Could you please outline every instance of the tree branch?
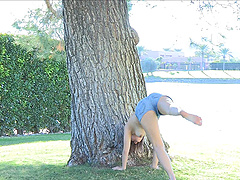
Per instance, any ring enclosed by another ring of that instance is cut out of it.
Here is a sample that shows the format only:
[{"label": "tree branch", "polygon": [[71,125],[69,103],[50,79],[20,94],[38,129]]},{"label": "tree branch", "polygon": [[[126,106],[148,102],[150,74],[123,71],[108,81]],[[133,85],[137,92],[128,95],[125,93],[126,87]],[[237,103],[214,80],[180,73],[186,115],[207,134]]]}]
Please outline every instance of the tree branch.
[{"label": "tree branch", "polygon": [[55,10],[54,9],[51,4],[50,1],[51,0],[44,0],[47,6],[47,7],[50,11],[51,12],[52,12],[55,17],[58,18],[62,18],[62,15]]}]

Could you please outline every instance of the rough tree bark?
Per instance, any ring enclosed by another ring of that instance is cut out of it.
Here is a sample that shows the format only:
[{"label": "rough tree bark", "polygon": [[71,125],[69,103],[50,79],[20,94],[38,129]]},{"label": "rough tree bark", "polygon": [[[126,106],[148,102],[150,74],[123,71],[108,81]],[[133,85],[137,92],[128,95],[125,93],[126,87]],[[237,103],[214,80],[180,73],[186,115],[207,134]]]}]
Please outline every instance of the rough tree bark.
[{"label": "rough tree bark", "polygon": [[[136,47],[138,40],[136,36],[136,31],[131,29],[128,18],[127,5],[125,0],[93,0],[63,0],[63,8],[67,62],[67,66],[69,73],[70,88],[72,100],[71,105],[71,125],[72,129],[71,148],[71,156],[68,162],[69,166],[82,164],[87,162],[97,164],[110,165],[119,160],[122,151],[123,143],[123,128],[130,114],[134,112],[135,107],[139,100],[146,96],[146,91],[144,78],[141,69]],[[146,147],[145,153],[149,153]]]}]

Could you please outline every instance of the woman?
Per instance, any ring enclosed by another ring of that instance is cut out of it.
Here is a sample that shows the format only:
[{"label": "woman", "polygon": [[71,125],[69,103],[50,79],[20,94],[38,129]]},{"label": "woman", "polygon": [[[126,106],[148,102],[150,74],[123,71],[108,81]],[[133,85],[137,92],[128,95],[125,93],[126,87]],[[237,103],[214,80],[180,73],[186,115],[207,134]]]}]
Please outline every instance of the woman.
[{"label": "woman", "polygon": [[136,144],[142,141],[145,133],[153,146],[154,151],[153,152],[153,157],[152,168],[158,169],[158,159],[171,180],[174,180],[175,178],[171,165],[170,160],[166,152],[160,133],[158,126],[158,118],[162,115],[171,115],[176,116],[180,115],[187,120],[191,122],[200,126],[202,125],[202,119],[196,115],[190,114],[180,109],[174,105],[172,99],[168,96],[163,95],[158,93],[152,93],[147,97],[141,100],[136,107],[135,114],[131,115],[126,124],[124,128],[124,145],[122,155],[122,166],[120,167],[118,166],[113,168],[113,170],[125,170],[126,168],[128,156],[130,148],[131,140]]}]

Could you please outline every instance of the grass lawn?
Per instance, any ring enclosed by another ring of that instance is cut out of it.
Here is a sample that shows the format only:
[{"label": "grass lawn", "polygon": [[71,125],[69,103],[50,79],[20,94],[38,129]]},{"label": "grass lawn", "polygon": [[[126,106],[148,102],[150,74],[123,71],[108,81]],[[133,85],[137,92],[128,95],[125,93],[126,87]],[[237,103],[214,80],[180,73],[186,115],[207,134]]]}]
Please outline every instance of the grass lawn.
[{"label": "grass lawn", "polygon": [[[69,147],[70,134],[51,134],[47,135],[40,135],[20,137],[6,137],[0,138],[0,180],[11,179],[65,179],[82,179],[134,179],[138,180],[155,179],[168,179],[164,171],[162,170],[154,170],[147,167],[128,167],[126,171],[114,171],[109,168],[104,168],[90,167],[89,165],[85,165],[74,167],[66,167],[66,163],[70,155],[70,145]],[[177,179],[217,179],[240,179],[239,173],[240,167],[240,150],[232,147],[219,148],[206,146],[196,147],[190,146],[189,152],[187,155],[183,152],[181,147],[177,147],[173,152],[172,163]],[[185,144],[184,145],[185,147],[189,145]],[[196,153],[189,153],[194,151]]]}]

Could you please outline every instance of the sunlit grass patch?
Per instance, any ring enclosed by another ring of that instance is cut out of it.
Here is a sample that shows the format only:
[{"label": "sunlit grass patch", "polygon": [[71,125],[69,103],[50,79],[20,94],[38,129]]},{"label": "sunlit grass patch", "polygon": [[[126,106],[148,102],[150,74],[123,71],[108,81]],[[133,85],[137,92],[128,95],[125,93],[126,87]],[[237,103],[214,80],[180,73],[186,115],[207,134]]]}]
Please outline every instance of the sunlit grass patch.
[{"label": "sunlit grass patch", "polygon": [[[38,179],[69,180],[73,179],[90,180],[103,180],[107,179],[118,180],[130,180],[134,179],[139,180],[152,180],[159,179],[163,180],[168,179],[166,172],[163,169],[157,170],[152,169],[148,166],[151,164],[145,166],[129,167],[129,165],[125,171],[114,171],[109,167],[93,167],[88,164],[74,167],[67,167],[66,165],[70,155],[70,134],[52,134],[48,135],[43,135],[22,137],[0,138],[0,180],[11,179],[25,180],[28,179]],[[192,146],[186,152],[179,146],[173,146],[174,150],[172,148],[172,165],[177,178],[177,179],[188,180],[196,179],[201,180],[210,180],[229,179],[231,180],[240,179],[239,173],[240,171],[240,151],[232,146],[214,146],[203,145],[199,146]],[[187,146],[187,144],[183,144],[183,146]],[[10,141],[6,141],[7,138]]]},{"label": "sunlit grass patch", "polygon": [[173,157],[173,163],[172,163],[177,177],[181,179],[197,179],[201,180],[209,179],[213,180],[226,179],[231,180],[240,179],[240,154],[238,150],[232,150],[224,148],[225,149],[220,149],[219,150],[217,146],[216,149],[215,153],[209,149],[210,152],[208,154],[208,146],[205,146],[205,151],[202,152],[204,153],[196,153],[195,157],[193,154],[184,156],[180,156],[178,155]]}]

